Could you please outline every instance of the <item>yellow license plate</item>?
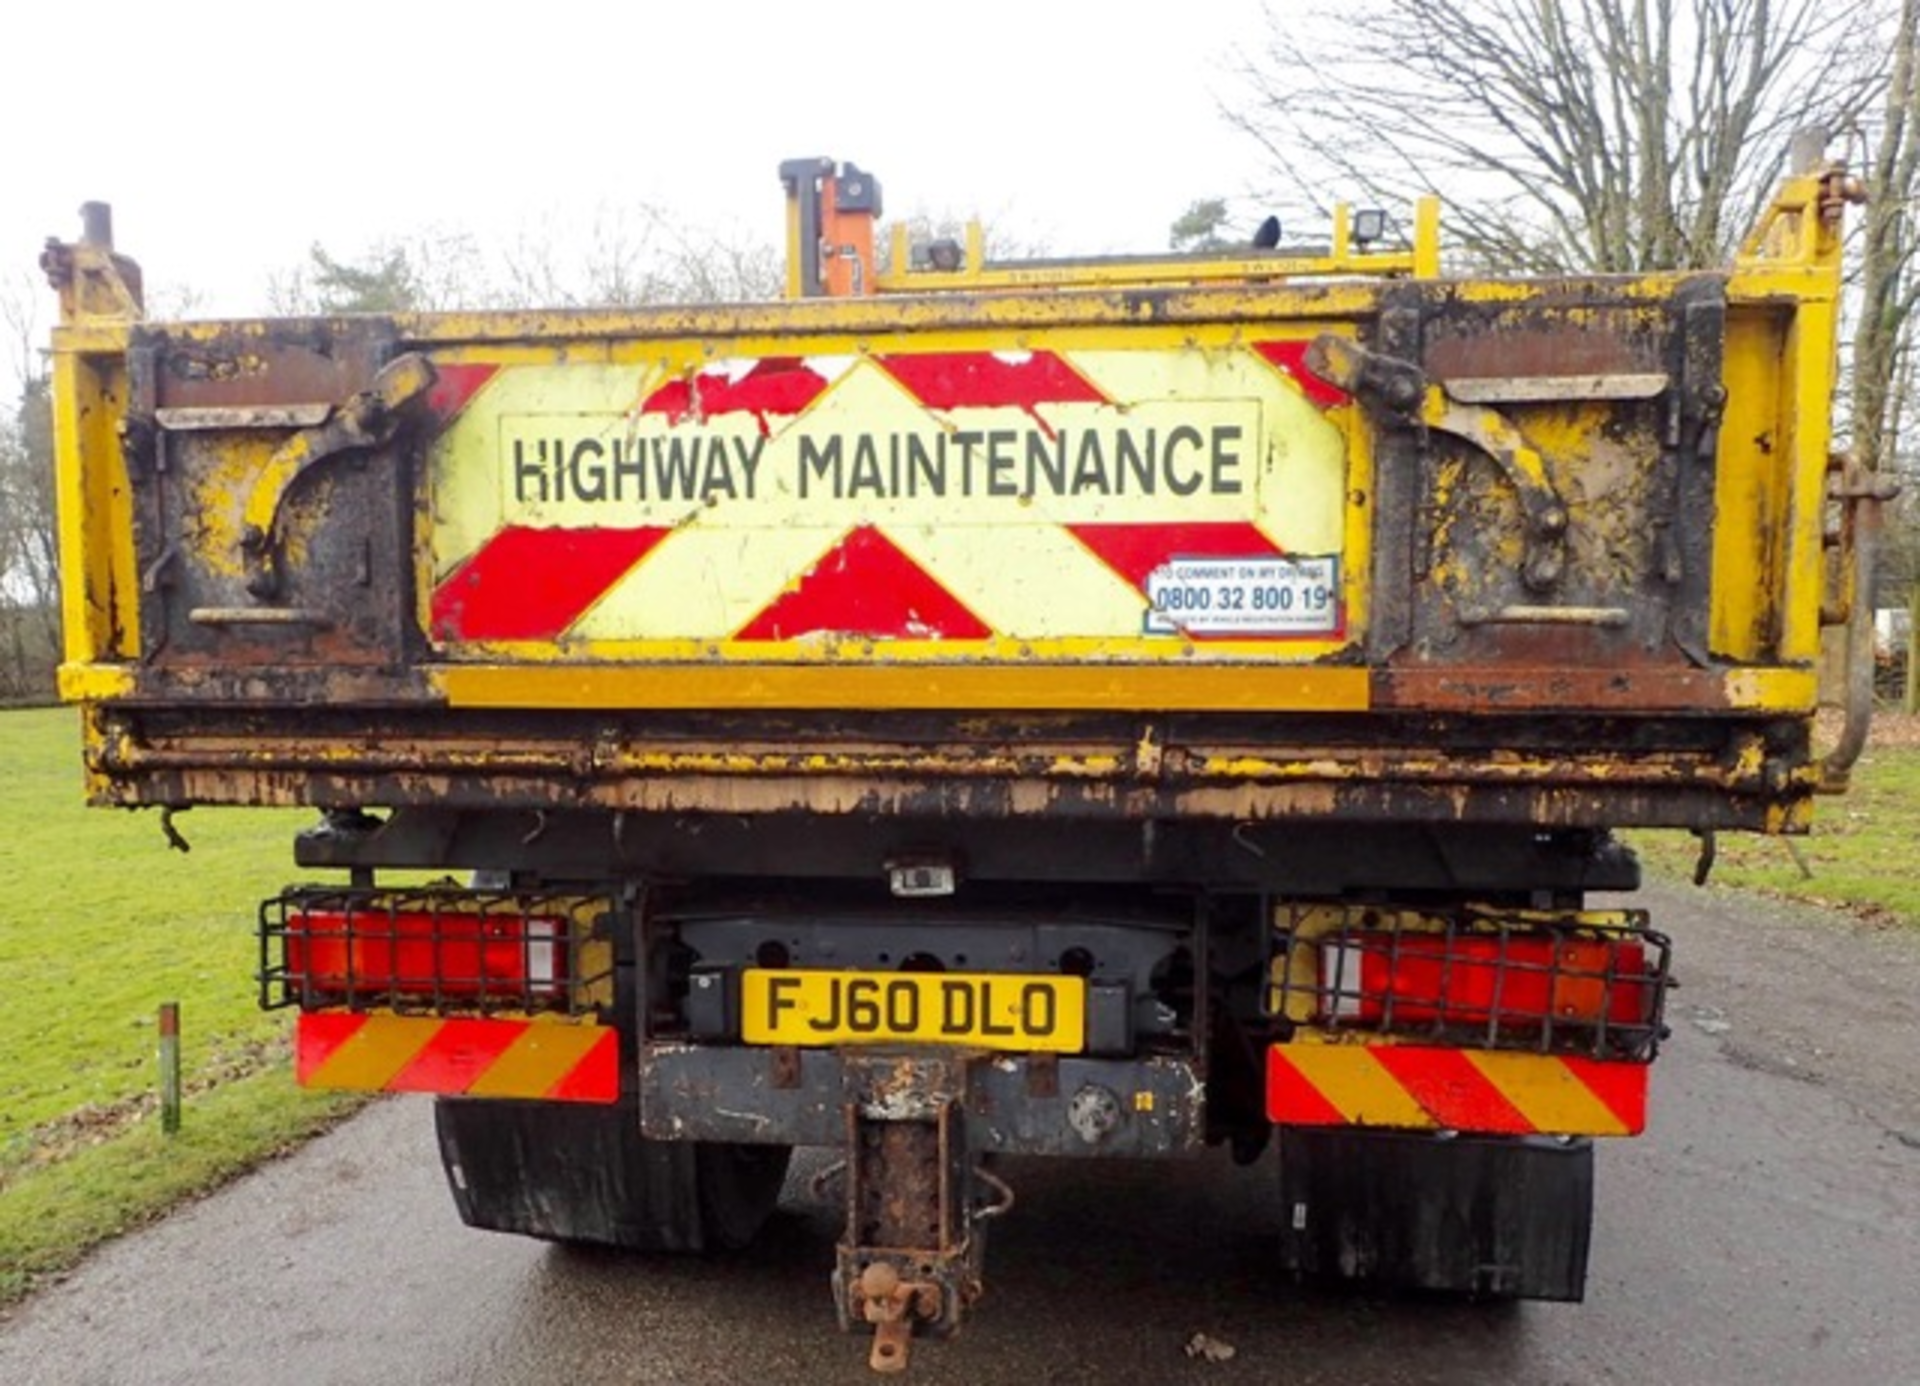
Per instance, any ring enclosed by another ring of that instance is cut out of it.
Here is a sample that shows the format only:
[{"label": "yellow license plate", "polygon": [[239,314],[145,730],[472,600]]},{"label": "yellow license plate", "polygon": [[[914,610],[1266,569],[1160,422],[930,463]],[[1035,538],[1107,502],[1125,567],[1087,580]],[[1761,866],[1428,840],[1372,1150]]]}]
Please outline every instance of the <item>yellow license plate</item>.
[{"label": "yellow license plate", "polygon": [[1086,983],[1081,977],[1049,975],[749,969],[742,974],[742,1034],[748,1043],[811,1046],[874,1042],[903,1042],[965,1045],[1015,1051],[1079,1052],[1085,1043]]}]

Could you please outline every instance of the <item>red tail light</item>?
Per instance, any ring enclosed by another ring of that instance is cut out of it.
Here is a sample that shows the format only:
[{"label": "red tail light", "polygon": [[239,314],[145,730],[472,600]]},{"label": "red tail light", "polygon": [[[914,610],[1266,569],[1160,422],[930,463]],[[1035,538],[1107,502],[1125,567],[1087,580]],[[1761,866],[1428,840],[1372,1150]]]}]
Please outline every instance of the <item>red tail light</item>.
[{"label": "red tail light", "polygon": [[1323,944],[1320,951],[1320,1020],[1384,1027],[1424,1024],[1543,1028],[1549,1025],[1632,1028],[1648,1026],[1655,1012],[1657,982],[1650,976],[1645,945],[1636,939],[1606,940],[1539,935],[1372,933],[1355,932]]},{"label": "red tail light", "polygon": [[448,911],[297,911],[286,917],[286,975],[307,993],[386,994],[499,1000],[507,997],[549,998],[559,994],[567,975],[563,954],[566,933],[563,920],[519,915],[486,916]]}]

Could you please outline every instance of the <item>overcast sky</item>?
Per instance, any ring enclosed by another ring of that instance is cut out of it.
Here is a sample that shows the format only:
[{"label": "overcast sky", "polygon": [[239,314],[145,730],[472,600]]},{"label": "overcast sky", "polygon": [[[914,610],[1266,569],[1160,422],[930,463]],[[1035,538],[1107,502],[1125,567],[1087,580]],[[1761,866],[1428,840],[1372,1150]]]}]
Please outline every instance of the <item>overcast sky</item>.
[{"label": "overcast sky", "polygon": [[46,235],[76,236],[82,200],[112,202],[118,248],[140,260],[157,303],[190,289],[202,314],[263,312],[269,276],[298,266],[316,240],[340,258],[438,226],[503,241],[534,226],[565,227],[621,205],[651,204],[736,237],[781,238],[780,159],[823,154],[856,162],[881,178],[888,212],[975,215],[1060,253],[1163,249],[1169,224],[1196,196],[1236,196],[1262,180],[1259,150],[1218,115],[1236,50],[1260,40],[1260,0],[1094,3],[1077,0],[830,0],[826,3],[642,3],[437,4],[429,0],[332,0],[320,5],[29,1],[0,9],[0,278],[31,267]]}]

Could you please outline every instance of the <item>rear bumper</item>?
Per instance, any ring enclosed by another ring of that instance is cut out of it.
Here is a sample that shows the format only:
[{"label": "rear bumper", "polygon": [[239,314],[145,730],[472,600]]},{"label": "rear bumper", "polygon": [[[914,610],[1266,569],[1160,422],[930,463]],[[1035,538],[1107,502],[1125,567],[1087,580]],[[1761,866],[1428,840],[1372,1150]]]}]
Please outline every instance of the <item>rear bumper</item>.
[{"label": "rear bumper", "polygon": [[827,1049],[755,1048],[656,1043],[643,1046],[638,1062],[643,1134],[656,1139],[839,1146],[847,1139],[850,1107],[871,1105],[875,1062],[891,1064],[879,1112],[862,1112],[882,1120],[930,1116],[941,1103],[956,1103],[964,1113],[969,1150],[1009,1154],[1147,1157],[1186,1154],[1205,1144],[1204,1082],[1192,1060],[1174,1057],[1098,1058],[990,1054],[982,1051],[917,1049],[840,1051]]},{"label": "rear bumper", "polygon": [[1664,708],[1638,676],[1622,685],[1641,705],[1578,713],[1550,706],[1554,680],[1497,696],[1488,679],[1441,686],[1435,697],[1482,698],[1477,707],[1429,711],[1201,713],[1160,715],[868,712],[704,713],[457,708],[422,701],[356,706],[373,688],[342,698],[316,682],[269,689],[219,685],[189,701],[95,704],[89,711],[89,794],[97,804],[228,803],[555,812],[602,809],[638,820],[696,813],[755,818],[799,814],[821,821],[872,816],[996,821],[1458,823],[1570,829],[1632,825],[1792,830],[1802,824],[1818,778],[1808,752],[1804,711],[1731,708],[1722,682]]}]

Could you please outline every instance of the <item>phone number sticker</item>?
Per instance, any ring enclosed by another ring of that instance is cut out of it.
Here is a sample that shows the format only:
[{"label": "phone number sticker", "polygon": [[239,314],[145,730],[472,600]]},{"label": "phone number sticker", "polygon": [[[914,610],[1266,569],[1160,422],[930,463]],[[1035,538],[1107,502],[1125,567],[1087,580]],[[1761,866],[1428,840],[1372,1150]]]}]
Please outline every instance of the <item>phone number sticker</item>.
[{"label": "phone number sticker", "polygon": [[1330,634],[1340,629],[1338,559],[1332,556],[1289,558],[1176,558],[1149,573],[1147,582],[1148,608],[1144,627],[1148,634],[1275,636]]}]

